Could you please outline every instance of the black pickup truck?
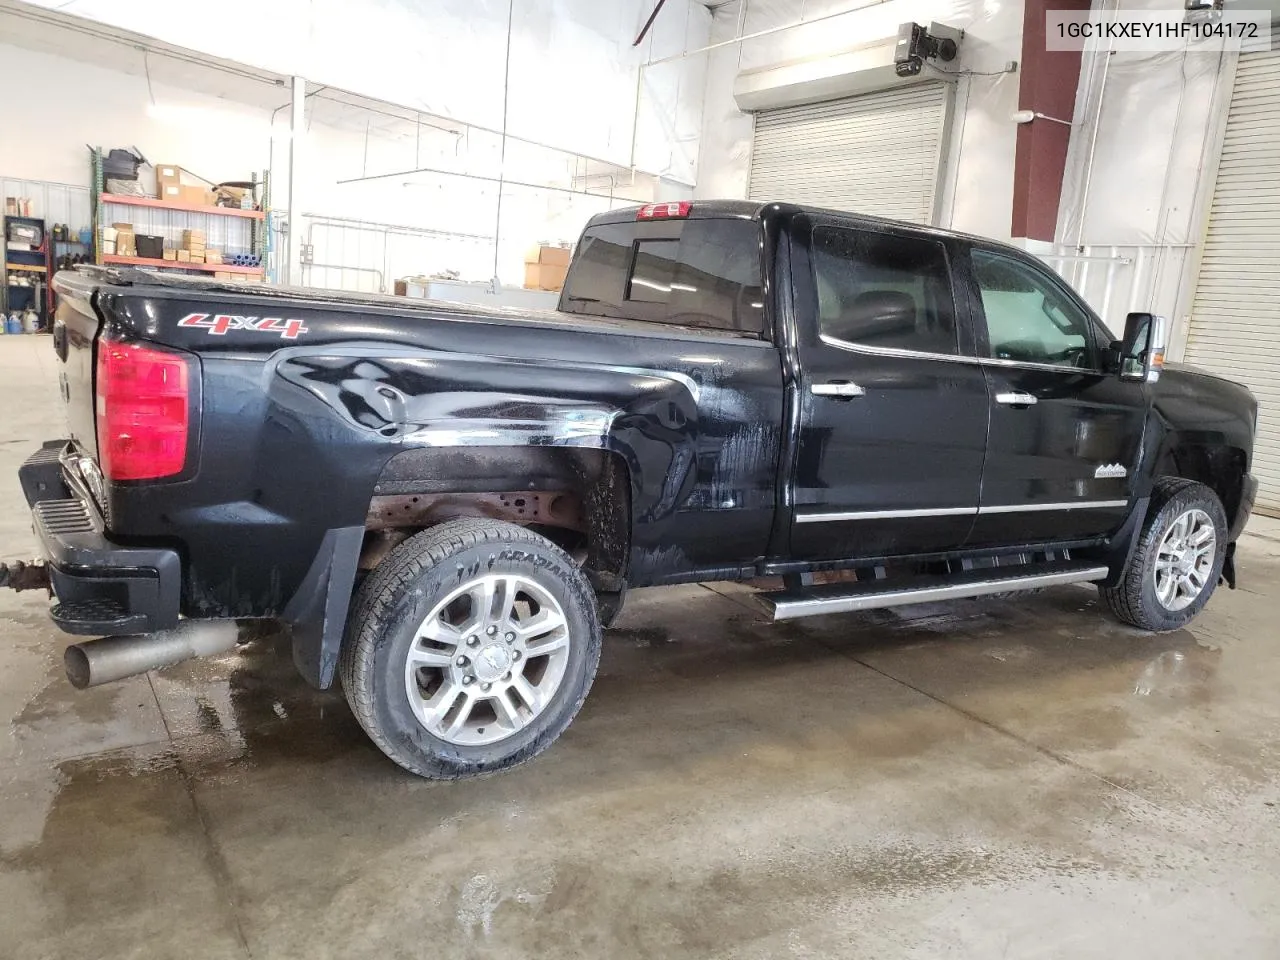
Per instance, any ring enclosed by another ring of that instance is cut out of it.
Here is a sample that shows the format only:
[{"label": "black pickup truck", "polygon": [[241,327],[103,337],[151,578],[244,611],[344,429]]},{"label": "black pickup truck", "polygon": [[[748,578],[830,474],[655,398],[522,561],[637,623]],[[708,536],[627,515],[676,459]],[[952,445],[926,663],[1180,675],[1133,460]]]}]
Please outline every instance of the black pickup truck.
[{"label": "black pickup truck", "polygon": [[1118,342],[1085,303],[1040,261],[1011,246],[934,229],[778,203],[678,202],[612,211],[592,219],[580,240],[557,311],[518,311],[194,280],[129,269],[87,268],[59,275],[55,336],[69,436],[46,443],[19,471],[55,596],[50,615],[65,632],[102,638],[67,648],[68,676],[83,687],[220,647],[199,622],[270,617],[291,626],[294,662],[312,685],[342,684],[354,714],[386,755],[417,775],[450,779],[512,766],[544,750],[570,723],[594,678],[602,635],[629,588],[697,581],[781,578],[760,600],[776,619],[1093,581],[1116,617],[1146,631],[1179,628],[1200,611],[1221,579],[1234,586],[1233,547],[1251,511],[1256,485],[1249,472],[1257,404],[1243,386],[1162,363],[1164,321],[1134,313]]}]

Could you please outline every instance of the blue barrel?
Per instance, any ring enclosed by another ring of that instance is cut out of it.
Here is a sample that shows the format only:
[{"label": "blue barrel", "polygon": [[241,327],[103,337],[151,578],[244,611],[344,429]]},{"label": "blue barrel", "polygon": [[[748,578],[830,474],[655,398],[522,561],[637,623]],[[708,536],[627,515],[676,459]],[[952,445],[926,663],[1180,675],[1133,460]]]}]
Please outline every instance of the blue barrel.
[{"label": "blue barrel", "polygon": [[23,334],[23,328],[21,319],[18,314],[14,313],[6,317],[5,326],[5,334]]}]

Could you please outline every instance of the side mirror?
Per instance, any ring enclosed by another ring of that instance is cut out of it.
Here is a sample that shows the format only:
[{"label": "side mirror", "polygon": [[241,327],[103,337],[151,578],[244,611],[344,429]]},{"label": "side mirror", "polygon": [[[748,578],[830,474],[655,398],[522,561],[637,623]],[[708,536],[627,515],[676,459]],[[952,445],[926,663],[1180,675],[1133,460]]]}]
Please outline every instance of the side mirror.
[{"label": "side mirror", "polygon": [[1158,380],[1163,363],[1168,333],[1168,322],[1165,318],[1149,313],[1134,312],[1127,315],[1123,339],[1112,345],[1118,356],[1119,375],[1121,380],[1154,382]]}]

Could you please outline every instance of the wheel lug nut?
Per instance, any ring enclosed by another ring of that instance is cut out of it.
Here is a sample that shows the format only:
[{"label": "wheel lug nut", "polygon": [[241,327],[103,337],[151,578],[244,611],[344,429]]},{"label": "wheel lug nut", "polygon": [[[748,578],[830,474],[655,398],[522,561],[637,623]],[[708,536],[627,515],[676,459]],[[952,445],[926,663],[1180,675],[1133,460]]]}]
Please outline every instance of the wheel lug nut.
[{"label": "wheel lug nut", "polygon": [[515,650],[512,654],[513,661],[517,661],[521,659],[521,653],[519,650]]},{"label": "wheel lug nut", "polygon": [[512,674],[509,670],[502,678],[504,682],[508,682],[512,679]]},{"label": "wheel lug nut", "polygon": [[468,674],[463,677],[463,681],[464,685],[469,685],[475,681],[475,676]]},{"label": "wheel lug nut", "polygon": [[468,658],[464,656],[459,656],[455,662],[458,667],[464,667],[468,666],[469,662]]},{"label": "wheel lug nut", "polygon": [[496,625],[490,625],[487,629],[487,634],[491,636],[495,635],[497,633],[497,629]]},{"label": "wheel lug nut", "polygon": [[506,633],[504,638],[507,643],[514,643],[516,638],[513,632]]},{"label": "wheel lug nut", "polygon": [[467,642],[469,646],[474,647],[479,645],[479,637],[474,635],[468,638]]},{"label": "wheel lug nut", "polygon": [[489,691],[491,687],[491,683],[483,683],[481,686],[482,691]]}]

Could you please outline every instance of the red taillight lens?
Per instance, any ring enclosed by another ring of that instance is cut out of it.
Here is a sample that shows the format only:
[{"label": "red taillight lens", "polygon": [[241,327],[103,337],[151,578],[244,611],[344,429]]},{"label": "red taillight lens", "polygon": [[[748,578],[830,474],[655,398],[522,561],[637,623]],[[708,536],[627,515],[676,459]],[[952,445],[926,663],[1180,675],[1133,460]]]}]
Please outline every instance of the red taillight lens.
[{"label": "red taillight lens", "polygon": [[642,206],[637,213],[637,220],[671,219],[688,217],[692,206],[690,201],[654,203]]},{"label": "red taillight lens", "polygon": [[98,344],[96,399],[97,436],[100,465],[105,476],[112,480],[156,479],[181,473],[186,463],[188,441],[191,367],[189,356],[152,347],[103,339]]}]

